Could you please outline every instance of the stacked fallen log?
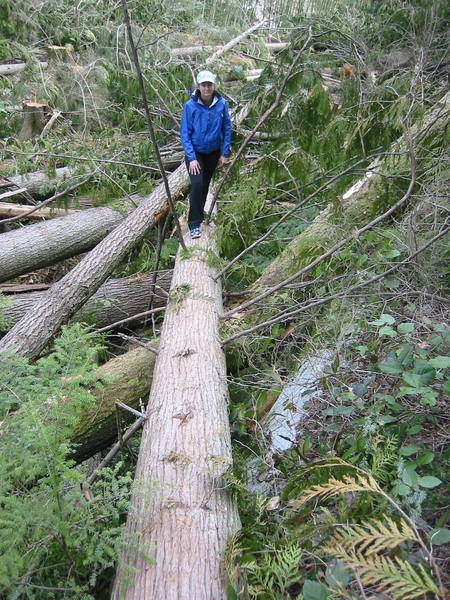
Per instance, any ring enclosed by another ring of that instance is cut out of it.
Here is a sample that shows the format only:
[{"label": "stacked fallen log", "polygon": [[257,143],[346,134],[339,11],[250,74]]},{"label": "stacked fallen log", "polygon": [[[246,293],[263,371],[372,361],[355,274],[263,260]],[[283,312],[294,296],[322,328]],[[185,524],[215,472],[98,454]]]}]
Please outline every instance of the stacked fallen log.
[{"label": "stacked fallen log", "polygon": [[105,207],[99,207],[86,210],[5,233],[0,235],[0,283],[40,268],[48,266],[91,249],[123,220],[122,214]]},{"label": "stacked fallen log", "polygon": [[[150,227],[166,214],[168,207],[164,186],[160,185],[156,190],[142,200],[139,206],[129,215],[90,252],[79,262],[77,266],[51,288],[0,341],[0,353],[9,350],[32,359],[37,357],[49,340],[94,293],[131,250],[144,236]],[[189,180],[186,169],[183,164],[169,176],[169,185],[174,199],[187,189]]]},{"label": "stacked fallen log", "polygon": [[[172,274],[172,271],[163,271],[158,274],[156,281],[154,297],[151,296],[153,274],[135,275],[120,279],[113,279],[102,285],[74,316],[74,321],[83,321],[100,328],[111,325],[124,319],[129,319],[148,310],[150,301],[152,308],[165,307]],[[47,292],[43,291],[26,292],[9,296],[7,304],[0,312],[1,317],[0,323],[5,322],[4,330],[13,326],[44,297]],[[127,327],[135,327],[143,322],[144,317],[127,322]]]},{"label": "stacked fallen log", "polygon": [[91,389],[94,402],[90,408],[86,409],[75,428],[72,439],[75,445],[72,457],[76,462],[82,462],[111,445],[120,435],[119,427],[127,425],[134,418],[130,412],[121,411],[119,418],[116,409],[116,402],[121,402],[134,409],[140,409],[140,402],[145,402],[149,393],[156,355],[145,348],[139,347],[109,361],[97,369],[93,375],[104,385]]},{"label": "stacked fallen log", "polygon": [[[18,73],[22,71],[26,68],[27,64],[26,62],[18,62],[14,63],[0,64],[0,76],[5,75],[13,75]],[[39,65],[40,69],[45,69],[48,67],[48,63],[40,60]]]}]

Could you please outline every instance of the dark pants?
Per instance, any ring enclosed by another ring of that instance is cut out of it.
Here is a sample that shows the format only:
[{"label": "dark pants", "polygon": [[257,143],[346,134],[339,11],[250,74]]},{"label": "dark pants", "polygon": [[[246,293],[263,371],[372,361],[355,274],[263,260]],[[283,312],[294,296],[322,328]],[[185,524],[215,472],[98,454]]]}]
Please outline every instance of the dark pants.
[{"label": "dark pants", "polygon": [[[200,173],[195,175],[189,174],[191,184],[189,197],[190,201],[188,220],[189,229],[199,227],[204,218],[204,208],[211,179],[220,158],[220,149],[211,153],[207,154],[197,152],[196,156],[201,168]],[[189,162],[186,158],[186,166],[189,167]]]}]

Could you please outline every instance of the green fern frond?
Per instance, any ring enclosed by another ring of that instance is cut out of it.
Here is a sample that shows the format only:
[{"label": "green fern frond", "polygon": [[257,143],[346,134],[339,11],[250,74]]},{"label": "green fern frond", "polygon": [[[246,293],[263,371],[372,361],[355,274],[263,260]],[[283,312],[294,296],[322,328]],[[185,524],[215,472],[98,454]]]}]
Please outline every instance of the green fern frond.
[{"label": "green fern frond", "polygon": [[238,584],[240,576],[240,569],[237,563],[237,557],[244,551],[240,544],[241,532],[238,532],[228,538],[223,557],[223,563],[227,577],[231,584],[236,588]]},{"label": "green fern frond", "polygon": [[301,497],[296,502],[294,506],[295,508],[304,504],[314,498],[319,498],[323,500],[339,494],[362,491],[378,493],[381,491],[375,479],[368,472],[363,475],[358,474],[353,477],[344,474],[342,481],[335,478],[330,478],[326,483],[316,485],[305,491]]},{"label": "green fern frond", "polygon": [[433,594],[439,597],[439,589],[421,564],[414,567],[407,562],[398,558],[393,559],[383,556],[367,555],[348,549],[342,545],[338,544],[324,548],[326,553],[341,561],[349,567],[357,571],[364,585],[373,586],[377,592],[385,591],[390,594],[393,600],[411,600],[425,594]]},{"label": "green fern frond", "polygon": [[283,547],[274,548],[273,551],[262,555],[261,560],[257,561],[249,561],[241,566],[242,571],[248,576],[248,590],[250,597],[259,598],[259,594],[264,594],[264,597],[278,598],[277,594],[284,594],[285,588],[295,582],[299,579],[299,564],[303,550],[297,543],[291,543]]},{"label": "green fern frond", "polygon": [[395,463],[397,459],[398,446],[398,442],[395,437],[387,437],[380,435],[376,435],[371,439],[372,453],[372,460],[371,473],[378,481],[387,482],[392,474],[392,467]]},{"label": "green fern frond", "polygon": [[399,524],[389,517],[385,516],[385,522],[375,520],[359,525],[348,525],[337,531],[333,539],[336,544],[340,545],[348,551],[356,547],[358,548],[358,553],[367,556],[379,552],[395,548],[402,543],[409,541],[417,541],[417,537],[412,529],[405,520],[402,519]]}]

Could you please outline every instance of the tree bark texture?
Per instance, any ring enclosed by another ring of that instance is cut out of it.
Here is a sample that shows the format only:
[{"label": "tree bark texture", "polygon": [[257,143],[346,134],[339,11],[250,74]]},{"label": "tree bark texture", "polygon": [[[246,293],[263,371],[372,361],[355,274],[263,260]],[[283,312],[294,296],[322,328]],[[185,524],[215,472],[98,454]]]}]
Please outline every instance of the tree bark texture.
[{"label": "tree bark texture", "polygon": [[[17,354],[31,359],[35,358],[59,329],[95,292],[131,250],[144,236],[149,228],[167,212],[168,206],[164,186],[160,186],[144,199],[135,211],[126,217],[118,226],[78,263],[74,269],[54,285],[45,296],[37,302],[0,342],[0,353],[10,349]],[[169,185],[174,198],[186,191],[189,181],[187,171],[184,164],[169,176]]]},{"label": "tree bark texture", "polygon": [[[72,458],[77,462],[81,462],[109,446],[118,438],[116,402],[119,401],[139,411],[141,400],[145,405],[149,392],[156,355],[150,351],[140,347],[130,351],[109,361],[97,369],[95,374],[104,385],[103,389],[93,389],[92,394],[94,401],[93,405],[81,417],[74,431],[72,440],[75,446]],[[120,408],[120,423],[124,426],[128,425],[136,418],[130,413]]]},{"label": "tree bark texture", "polygon": [[[190,258],[183,258],[178,254],[171,287],[170,300],[162,328],[159,353],[157,358],[142,439],[126,532],[125,549],[119,566],[112,598],[131,600],[220,600],[226,598],[222,558],[227,540],[240,527],[237,509],[225,486],[224,475],[231,466],[231,445],[227,409],[226,365],[218,334],[218,319],[222,309],[220,285],[214,282],[214,271],[207,263],[208,252],[215,251],[211,228],[204,226],[200,240],[185,239]],[[142,558],[143,553],[151,562]]]},{"label": "tree bark texture", "polygon": [[[329,204],[302,233],[292,240],[284,250],[264,271],[253,287],[257,288],[274,286],[307,265],[342,238],[349,235],[354,228],[363,226],[399,199],[399,188],[392,188],[392,177],[398,176],[397,183],[394,179],[394,186],[402,185],[407,186],[407,179],[410,166],[410,159],[406,137],[402,136],[392,147],[392,154],[384,158],[379,158],[370,164],[365,175],[354,184],[339,200],[337,204]],[[450,103],[450,95],[448,92],[443,100],[426,113],[421,129],[427,133],[420,143],[421,149],[435,142],[437,135],[444,135],[449,121],[448,115],[441,109]],[[416,136],[418,128],[414,125],[408,134],[412,137]],[[388,180],[384,175],[391,176]],[[437,117],[442,112],[442,118]]]},{"label": "tree bark texture", "polygon": [[40,268],[48,266],[91,249],[124,219],[122,214],[105,207],[100,207],[77,212],[70,215],[39,223],[4,233],[0,235],[0,282],[5,281]]},{"label": "tree bark texture", "polygon": [[56,169],[54,173],[50,175],[43,171],[32,172],[30,173],[8,177],[8,182],[20,188],[26,188],[29,194],[36,197],[42,196],[49,192],[50,189],[55,189],[56,185],[71,178],[74,172],[73,168],[69,167],[62,167]]},{"label": "tree bark texture", "polygon": [[[87,322],[99,328],[107,326],[119,321],[147,311],[149,307],[152,275],[137,274],[126,278],[110,280],[101,286],[97,291],[81,308],[74,316],[74,320]],[[9,329],[15,324],[45,296],[46,290],[26,293],[20,293],[8,297],[7,304],[0,312]],[[159,274],[156,281],[155,294],[152,307],[157,308],[166,305],[167,297],[161,290],[169,292],[172,271],[164,271]],[[134,327],[142,323],[142,318],[127,323],[127,327]],[[0,318],[0,332],[2,320]]]}]

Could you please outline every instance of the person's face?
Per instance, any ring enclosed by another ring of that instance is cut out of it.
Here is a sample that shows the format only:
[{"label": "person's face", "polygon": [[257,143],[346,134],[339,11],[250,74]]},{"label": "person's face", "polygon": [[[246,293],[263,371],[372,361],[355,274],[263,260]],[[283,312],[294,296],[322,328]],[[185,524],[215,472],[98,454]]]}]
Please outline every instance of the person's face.
[{"label": "person's face", "polygon": [[215,88],[214,84],[210,82],[203,82],[197,87],[199,87],[201,98],[203,102],[207,102],[211,101]]}]

